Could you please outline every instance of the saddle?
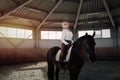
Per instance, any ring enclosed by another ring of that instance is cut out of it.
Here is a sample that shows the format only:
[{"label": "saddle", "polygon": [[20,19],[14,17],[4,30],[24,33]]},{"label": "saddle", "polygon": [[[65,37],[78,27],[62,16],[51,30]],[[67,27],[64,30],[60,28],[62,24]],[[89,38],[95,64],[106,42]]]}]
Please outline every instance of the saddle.
[{"label": "saddle", "polygon": [[[69,61],[72,48],[72,46],[68,49],[66,57],[64,61],[64,62],[68,62]],[[55,59],[57,60],[55,61],[60,61],[60,57],[62,52],[60,48],[57,53]]]}]

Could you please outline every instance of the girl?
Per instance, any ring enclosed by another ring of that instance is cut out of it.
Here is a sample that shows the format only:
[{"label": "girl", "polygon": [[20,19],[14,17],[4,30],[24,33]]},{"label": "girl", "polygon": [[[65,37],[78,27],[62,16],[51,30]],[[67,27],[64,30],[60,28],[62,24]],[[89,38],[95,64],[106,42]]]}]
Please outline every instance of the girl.
[{"label": "girl", "polygon": [[62,52],[61,54],[60,61],[61,62],[63,63],[63,61],[65,58],[67,54],[67,52],[71,45],[73,41],[72,39],[73,35],[71,31],[69,29],[69,24],[70,26],[69,22],[65,21],[63,21],[62,24],[61,24],[63,29],[62,32],[61,42],[62,42],[61,48]]}]

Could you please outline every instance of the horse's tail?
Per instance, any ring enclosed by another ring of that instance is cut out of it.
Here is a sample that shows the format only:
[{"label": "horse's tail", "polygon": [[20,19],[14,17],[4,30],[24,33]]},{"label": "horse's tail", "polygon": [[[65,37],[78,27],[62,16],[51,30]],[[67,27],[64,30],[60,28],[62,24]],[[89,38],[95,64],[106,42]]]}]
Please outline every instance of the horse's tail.
[{"label": "horse's tail", "polygon": [[49,50],[47,54],[47,58],[48,70],[48,80],[54,80],[54,63],[53,65],[51,54]]}]

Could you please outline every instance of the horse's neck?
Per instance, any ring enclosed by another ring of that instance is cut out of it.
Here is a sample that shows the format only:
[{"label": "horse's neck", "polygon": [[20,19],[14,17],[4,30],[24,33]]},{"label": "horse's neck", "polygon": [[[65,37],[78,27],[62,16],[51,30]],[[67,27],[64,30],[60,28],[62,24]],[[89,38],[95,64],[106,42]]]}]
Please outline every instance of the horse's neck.
[{"label": "horse's neck", "polygon": [[73,46],[73,50],[75,51],[75,54],[80,55],[82,55],[85,51],[83,47],[82,46],[79,48],[74,48]]},{"label": "horse's neck", "polygon": [[72,54],[79,57],[84,57],[84,54],[85,50],[83,44],[84,39],[82,39],[78,40],[78,41],[74,43],[73,48],[73,53]]}]

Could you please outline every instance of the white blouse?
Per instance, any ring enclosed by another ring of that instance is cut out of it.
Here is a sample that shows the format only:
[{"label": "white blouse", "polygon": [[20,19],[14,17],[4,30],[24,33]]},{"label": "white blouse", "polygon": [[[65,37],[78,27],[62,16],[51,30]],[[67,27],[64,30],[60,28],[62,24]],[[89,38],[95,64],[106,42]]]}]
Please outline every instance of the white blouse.
[{"label": "white blouse", "polygon": [[69,40],[73,42],[72,38],[73,36],[72,32],[68,29],[63,29],[62,34],[61,40],[63,44],[64,43],[66,45],[70,44],[64,40]]}]

